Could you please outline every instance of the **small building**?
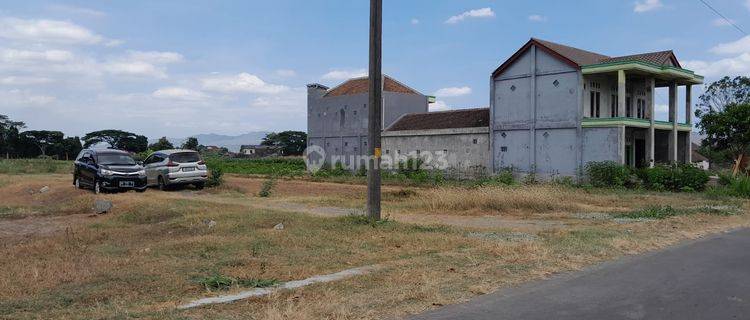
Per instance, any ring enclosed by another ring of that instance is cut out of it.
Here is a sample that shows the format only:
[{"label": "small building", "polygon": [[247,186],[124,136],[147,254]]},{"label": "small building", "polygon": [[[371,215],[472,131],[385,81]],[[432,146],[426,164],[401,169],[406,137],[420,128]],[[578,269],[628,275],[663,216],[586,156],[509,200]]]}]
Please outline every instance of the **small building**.
[{"label": "small building", "polygon": [[704,170],[709,170],[710,168],[710,163],[708,158],[699,153],[699,149],[700,147],[697,143],[693,143],[691,144],[692,148],[691,152],[692,152],[691,158],[692,162],[695,166]]},{"label": "small building", "polygon": [[[612,161],[634,167],[650,166],[658,162],[672,162],[691,163],[690,140],[692,127],[691,86],[703,83],[703,77],[683,68],[672,51],[664,51],[613,57],[547,41],[532,38],[491,74],[490,107],[491,165],[494,172],[509,168],[524,173],[534,173],[543,178],[558,176],[576,176],[590,161]],[[655,119],[655,92],[660,87],[669,88],[669,120],[660,122]],[[677,121],[677,100],[678,86],[685,86],[685,111],[687,120],[684,124]]]},{"label": "small building", "polygon": [[257,145],[242,145],[238,154],[244,157],[255,158],[274,157],[280,155],[279,149],[275,146]]},{"label": "small building", "polygon": [[409,159],[420,159],[424,168],[443,171],[448,176],[459,178],[469,178],[481,176],[488,174],[490,156],[489,149],[489,108],[477,108],[435,112],[407,114],[403,116],[385,130],[382,135],[383,157],[383,169],[396,169],[400,162],[405,162]]},{"label": "small building", "polygon": [[[357,169],[363,161],[356,160],[365,158],[367,147],[369,84],[368,77],[362,77],[349,80],[333,88],[329,88],[319,84],[311,84],[307,86],[307,114],[308,146],[319,146],[325,151],[326,157],[325,162],[333,166],[337,161],[348,168]],[[384,74],[383,79],[383,128],[387,127],[404,114],[428,112],[428,97],[414,89]]]}]

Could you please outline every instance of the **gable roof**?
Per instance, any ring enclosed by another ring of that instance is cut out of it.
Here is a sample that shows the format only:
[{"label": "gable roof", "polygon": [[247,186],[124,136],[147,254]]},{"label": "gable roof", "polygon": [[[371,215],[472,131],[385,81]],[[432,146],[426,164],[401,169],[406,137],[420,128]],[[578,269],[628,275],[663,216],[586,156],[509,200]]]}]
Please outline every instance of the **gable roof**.
[{"label": "gable roof", "polygon": [[473,109],[464,109],[445,111],[421,113],[414,113],[403,115],[394,123],[385,130],[387,131],[418,130],[443,129],[463,128],[484,127],[489,127],[489,108],[475,108]]},{"label": "gable roof", "polygon": [[693,162],[698,162],[707,161],[708,163],[709,159],[698,152],[700,147],[699,145],[695,143],[691,143],[692,149],[691,153],[692,153],[691,157]]},{"label": "gable roof", "polygon": [[542,50],[556,57],[575,68],[580,68],[587,65],[626,61],[640,61],[660,65],[664,65],[670,62],[676,66],[682,68],[672,50],[613,57],[548,41],[535,38],[531,38],[529,41],[493,72],[493,77],[496,76],[512,64],[516,60],[522,56],[524,52],[533,45],[535,45]]},{"label": "gable roof", "polygon": [[[369,77],[361,77],[359,78],[355,78],[348,80],[341,84],[329,90],[324,96],[327,97],[351,95],[365,93],[369,92]],[[390,77],[391,76],[383,75],[383,91],[410,94],[420,94],[419,92]]]},{"label": "gable roof", "polygon": [[663,51],[647,53],[630,55],[617,57],[614,57],[600,61],[600,63],[608,63],[626,61],[632,61],[632,60],[645,62],[658,65],[666,65],[668,61],[676,66],[681,67],[678,61],[672,50],[666,50],[668,51]]}]

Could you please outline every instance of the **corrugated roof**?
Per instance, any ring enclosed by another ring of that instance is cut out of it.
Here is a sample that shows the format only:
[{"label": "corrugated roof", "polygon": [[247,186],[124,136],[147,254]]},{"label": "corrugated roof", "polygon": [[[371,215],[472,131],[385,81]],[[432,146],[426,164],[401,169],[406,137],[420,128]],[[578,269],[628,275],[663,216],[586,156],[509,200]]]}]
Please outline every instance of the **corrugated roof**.
[{"label": "corrugated roof", "polygon": [[395,123],[388,127],[386,131],[419,130],[442,129],[464,128],[485,127],[489,126],[489,108],[476,108],[474,109],[463,109],[447,111],[407,114],[398,119]]},{"label": "corrugated roof", "polygon": [[[326,93],[326,97],[350,95],[365,93],[369,92],[369,79],[366,77],[361,77],[348,80],[340,85],[331,89]],[[383,91],[392,92],[411,94],[420,94],[419,92],[405,85],[386,75],[384,75]]]}]

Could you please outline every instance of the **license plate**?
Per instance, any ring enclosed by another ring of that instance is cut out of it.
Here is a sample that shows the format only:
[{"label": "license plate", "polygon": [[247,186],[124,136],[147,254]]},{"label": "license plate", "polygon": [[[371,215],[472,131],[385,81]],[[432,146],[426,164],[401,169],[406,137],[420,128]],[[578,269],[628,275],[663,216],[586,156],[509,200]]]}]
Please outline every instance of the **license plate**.
[{"label": "license plate", "polygon": [[120,187],[134,187],[134,182],[132,181],[120,181],[119,184]]},{"label": "license plate", "polygon": [[195,171],[195,168],[193,167],[186,167],[182,169],[185,172],[190,172]]}]

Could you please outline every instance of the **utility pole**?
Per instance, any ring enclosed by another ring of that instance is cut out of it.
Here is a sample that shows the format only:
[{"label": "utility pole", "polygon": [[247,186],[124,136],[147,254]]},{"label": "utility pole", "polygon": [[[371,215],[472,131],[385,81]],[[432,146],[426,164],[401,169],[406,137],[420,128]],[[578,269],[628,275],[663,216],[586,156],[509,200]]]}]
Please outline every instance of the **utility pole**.
[{"label": "utility pole", "polygon": [[382,88],[383,84],[382,80],[382,0],[370,0],[369,64],[369,98],[368,121],[368,151],[369,155],[367,175],[368,184],[367,205],[368,217],[373,220],[381,220],[381,186],[380,163],[382,153],[381,148],[382,113]]}]

